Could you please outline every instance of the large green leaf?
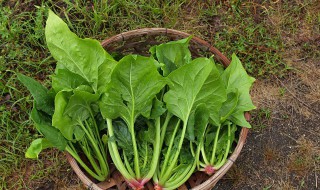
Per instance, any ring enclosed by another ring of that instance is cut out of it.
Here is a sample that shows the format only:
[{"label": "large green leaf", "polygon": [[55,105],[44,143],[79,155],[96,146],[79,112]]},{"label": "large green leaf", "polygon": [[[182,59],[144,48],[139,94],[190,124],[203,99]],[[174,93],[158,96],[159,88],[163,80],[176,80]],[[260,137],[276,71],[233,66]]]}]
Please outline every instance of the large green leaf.
[{"label": "large green leaf", "polygon": [[32,111],[31,109],[30,117],[36,125],[37,124],[42,124],[51,125],[51,116],[39,110],[37,110],[35,105],[36,101],[34,101],[34,105]]},{"label": "large green leaf", "polygon": [[68,115],[64,113],[67,105],[69,101],[69,99],[72,94],[72,92],[68,91],[61,91],[59,92],[58,92],[55,98],[55,112],[52,118],[52,125],[57,128],[58,128],[65,138],[69,140],[72,140],[73,138],[74,129],[77,123],[73,120]]},{"label": "large green leaf", "polygon": [[152,47],[150,50],[151,53],[156,56],[159,62],[164,64],[164,67],[162,67],[164,77],[165,76],[166,76],[176,69],[184,65],[189,63],[191,60],[191,54],[189,48],[188,50],[189,42],[192,37],[191,36],[188,38],[176,41],[172,41],[167,43],[161,44],[157,46]]},{"label": "large green leaf", "polygon": [[17,75],[18,79],[22,82],[24,86],[26,86],[28,90],[29,90],[33,97],[36,102],[35,107],[36,105],[36,109],[40,110],[50,115],[52,115],[54,111],[53,100],[52,96],[50,95],[48,90],[38,82],[35,80],[29,77],[19,73],[17,73]]},{"label": "large green leaf", "polygon": [[223,104],[220,111],[221,120],[222,124],[229,116],[233,114],[237,107],[239,98],[239,93],[237,89],[235,89],[235,92],[229,92],[227,96],[227,99]]},{"label": "large green leaf", "polygon": [[239,100],[237,108],[239,110],[245,111],[249,111],[256,108],[253,104],[249,92],[252,85],[255,80],[254,78],[249,76],[242,65],[238,57],[234,54],[232,56],[232,60],[230,64],[225,70],[221,76],[226,86],[228,92],[231,92],[238,88],[239,96]]},{"label": "large green leaf", "polygon": [[76,88],[81,85],[89,85],[89,83],[81,76],[70,71],[66,69],[57,69],[56,72],[56,74],[52,76],[52,86],[56,93],[57,92],[64,90],[72,90]]},{"label": "large green leaf", "polygon": [[119,147],[122,148],[123,152],[124,150],[127,156],[132,156],[133,154],[132,144],[133,144],[131,136],[129,131],[126,125],[123,121],[115,121],[113,122],[114,132],[114,137]]},{"label": "large green leaf", "polygon": [[47,148],[53,147],[52,145],[47,139],[43,138],[38,138],[40,139],[33,140],[26,152],[25,155],[26,158],[35,158],[37,159],[41,151]]},{"label": "large green leaf", "polygon": [[[245,111],[249,111],[256,108],[253,104],[249,93],[252,85],[255,80],[254,78],[249,76],[246,72],[237,56],[233,53],[231,63],[221,76],[226,86],[228,94],[237,91],[238,93],[238,101],[236,107],[232,109],[234,110],[229,115],[229,119],[236,124],[240,126],[245,127],[251,128],[251,125],[245,120],[244,113]],[[231,102],[230,102],[226,104],[231,104]]]},{"label": "large green leaf", "polygon": [[202,104],[198,105],[195,111],[191,113],[191,114],[188,121],[187,128],[187,137],[190,141],[195,142],[198,144],[202,141],[204,134],[206,128],[209,122],[209,119],[210,113],[205,104]]},{"label": "large green leaf", "polygon": [[149,118],[152,105],[152,102],[156,95],[163,87],[166,83],[165,79],[158,73],[154,63],[153,65],[154,59],[146,57],[133,55],[129,55],[121,59],[113,71],[111,77],[111,81],[106,92],[103,96],[100,105],[102,115],[106,118],[114,119],[121,116],[128,124],[136,119],[139,114]]},{"label": "large green leaf", "polygon": [[97,40],[87,39],[82,39],[78,37],[70,31],[66,23],[51,11],[49,9],[49,15],[46,23],[45,34],[48,47],[52,55],[58,62],[58,64],[63,64],[65,68],[66,68],[72,72],[78,74],[91,84],[94,90],[97,90],[98,80],[98,69],[100,65],[109,60],[114,60],[103,48]]},{"label": "large green leaf", "polygon": [[92,115],[93,117],[93,112],[91,106],[94,103],[99,99],[99,95],[97,94],[93,94],[89,92],[85,91],[78,90],[74,90],[74,94],[71,96],[67,105],[64,113],[69,115],[73,120],[78,121],[83,121]]},{"label": "large green leaf", "polygon": [[185,65],[174,71],[168,76],[172,83],[170,85],[170,89],[164,96],[164,102],[166,102],[168,110],[181,119],[186,123],[191,113],[195,110],[198,105],[202,104],[206,104],[208,109],[210,112],[210,118],[215,124],[219,125],[219,111],[221,107],[222,102],[226,101],[226,93],[223,84],[220,80],[219,72],[211,59],[203,58],[199,58],[194,60],[189,64]]},{"label": "large green leaf", "polygon": [[104,91],[108,83],[110,82],[111,78],[111,74],[113,70],[117,63],[118,62],[110,60],[106,62],[99,66],[98,77],[98,91],[99,89],[102,93]]},{"label": "large green leaf", "polygon": [[67,145],[67,141],[64,137],[60,132],[59,130],[52,126],[40,124],[38,124],[37,127],[38,129],[39,127],[40,131],[52,146],[57,148],[60,150],[64,150]]},{"label": "large green leaf", "polygon": [[[31,113],[31,118],[34,122],[37,129],[40,133],[44,135],[45,139],[54,147],[58,148],[60,150],[64,150],[67,144],[67,142],[59,130],[54,127],[49,123],[50,119],[40,111],[36,110],[34,107]],[[30,155],[31,155],[33,151],[34,153],[38,151],[39,154],[42,149],[38,148],[42,146],[46,147],[45,145],[49,143],[42,145],[41,146],[41,142],[35,142],[34,146],[33,144],[30,151]]]}]

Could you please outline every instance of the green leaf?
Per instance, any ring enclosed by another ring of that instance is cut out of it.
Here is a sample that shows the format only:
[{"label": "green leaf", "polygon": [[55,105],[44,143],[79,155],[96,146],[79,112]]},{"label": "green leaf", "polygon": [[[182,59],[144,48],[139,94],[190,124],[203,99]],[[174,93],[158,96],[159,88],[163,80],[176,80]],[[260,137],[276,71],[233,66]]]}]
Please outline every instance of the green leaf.
[{"label": "green leaf", "polygon": [[117,63],[116,61],[111,60],[107,60],[106,62],[99,66],[98,77],[98,90],[100,91],[104,91],[111,79],[111,74],[113,70]]},{"label": "green leaf", "polygon": [[195,123],[195,111],[192,111],[190,114],[189,119],[188,117],[187,128],[187,133],[186,135],[188,136],[186,136],[189,140],[193,142],[194,140],[195,142],[195,125],[194,127]]},{"label": "green leaf", "polygon": [[[34,106],[30,114],[30,117],[35,124],[42,124],[51,125],[51,116],[50,116],[45,113],[41,111],[36,109],[35,106]],[[35,100],[34,103],[35,105]]]},{"label": "green leaf", "polygon": [[132,142],[133,144],[132,139],[130,133],[126,125],[123,121],[114,121],[113,124],[114,129],[114,133],[115,139],[118,144],[119,147],[123,149],[126,153],[127,157],[129,155],[133,155]]},{"label": "green leaf", "polygon": [[36,109],[40,110],[50,115],[52,115],[54,111],[53,100],[51,95],[49,95],[48,90],[38,82],[35,80],[29,77],[19,73],[17,73],[17,76],[20,82],[22,82],[24,86],[26,86],[28,90],[29,90],[33,97],[36,102]]},{"label": "green leaf", "polygon": [[202,142],[204,137],[205,131],[209,122],[210,113],[206,105],[204,104],[200,104],[197,108],[195,112],[195,127],[194,131],[196,139],[198,143]]},{"label": "green leaf", "polygon": [[235,54],[233,54],[231,63],[221,76],[227,87],[227,92],[233,92],[237,91],[239,94],[237,105],[229,116],[228,119],[229,119],[236,124],[242,127],[246,127],[251,128],[251,125],[245,120],[244,113],[245,111],[249,111],[256,108],[253,104],[249,93],[252,85],[255,80],[253,77],[251,77],[247,74],[240,61]]},{"label": "green leaf", "polygon": [[97,94],[93,94],[85,91],[75,90],[74,89],[74,94],[71,96],[67,105],[64,113],[69,115],[72,119],[72,120],[79,121],[83,121],[89,117],[94,113],[92,113],[91,104],[95,103],[99,98],[99,95]]},{"label": "green leaf", "polygon": [[244,112],[243,111],[239,111],[234,113],[228,118],[232,121],[232,122],[239,126],[243,127],[250,128],[252,127],[250,123],[246,121],[244,114]]},{"label": "green leaf", "polygon": [[56,93],[57,92],[64,90],[72,90],[76,88],[81,85],[89,85],[89,83],[82,77],[81,76],[66,69],[58,69],[57,71],[56,69],[56,74],[52,76],[52,86]]},{"label": "green leaf", "polygon": [[53,147],[52,145],[47,139],[43,138],[38,138],[40,139],[33,140],[26,152],[25,155],[26,158],[38,159],[38,157],[41,151],[47,148]]},{"label": "green leaf", "polygon": [[74,131],[74,136],[76,141],[78,141],[82,139],[84,137],[85,133],[81,128],[80,126],[75,126]]},{"label": "green leaf", "polygon": [[143,176],[147,174],[149,172],[151,164],[152,158],[154,151],[152,147],[152,144],[148,143],[149,142],[141,141],[138,147],[140,159],[139,158],[141,168],[141,172]]},{"label": "green leaf", "polygon": [[158,73],[156,68],[153,63],[154,59],[141,56],[129,55],[122,58],[112,72],[111,81],[106,92],[102,97],[100,104],[101,113],[106,118],[114,119],[121,116],[128,124],[136,119],[140,115],[147,117],[149,117],[151,112],[152,102],[155,97],[164,86],[166,83],[165,79]]},{"label": "green leaf", "polygon": [[60,150],[64,150],[67,145],[67,141],[60,132],[60,131],[52,126],[40,124],[37,125],[40,130],[40,131],[52,146],[58,148]]},{"label": "green leaf", "polygon": [[153,104],[150,116],[151,119],[155,119],[161,116],[166,110],[166,108],[164,106],[163,102],[158,100],[156,97],[153,102]]},{"label": "green leaf", "polygon": [[234,53],[232,56],[232,60],[230,64],[225,70],[221,76],[227,88],[227,92],[232,92],[236,89],[238,90],[239,94],[239,100],[238,105],[236,109],[240,111],[249,111],[256,108],[253,104],[249,92],[252,85],[255,80],[254,78],[249,76],[243,67],[240,61],[237,56]]},{"label": "green leaf", "polygon": [[101,139],[104,145],[107,145],[109,138],[108,140],[108,135],[104,134],[103,134]]},{"label": "green leaf", "polygon": [[70,118],[65,112],[66,107],[69,101],[69,99],[72,94],[72,92],[66,91],[61,91],[59,92],[58,92],[55,98],[55,110],[54,114],[52,118],[52,125],[58,129],[59,129],[62,134],[66,139],[70,140],[74,139],[73,138],[74,129],[77,124],[78,123]]},{"label": "green leaf", "polygon": [[228,141],[229,139],[232,145],[233,142],[235,137],[235,133],[237,129],[238,128],[234,125],[231,125],[230,136],[229,138],[228,135],[228,131],[227,126],[225,126],[221,136],[220,135],[219,139],[217,143],[217,147],[216,152],[217,157],[219,156],[223,156],[227,147]]},{"label": "green leaf", "polygon": [[49,15],[46,24],[45,31],[46,41],[49,49],[52,55],[58,62],[58,64],[62,64],[66,68],[72,72],[78,74],[82,77],[89,83],[90,83],[95,91],[97,90],[98,80],[98,70],[99,66],[108,60],[114,60],[103,48],[97,40],[88,39],[84,39],[78,38],[75,34],[70,31],[66,23],[51,11],[49,9]]},{"label": "green leaf", "polygon": [[139,132],[138,137],[139,135],[139,140],[142,142],[152,143],[152,145],[155,141],[156,135],[156,130],[154,125],[153,124],[149,124],[148,127],[144,127],[144,129],[140,129]]},{"label": "green leaf", "polygon": [[[179,162],[179,164],[180,166],[185,164],[189,164],[193,162],[194,160],[194,158],[191,153],[189,148],[185,148],[189,146],[185,145],[181,150],[179,157],[180,164]],[[184,167],[183,170],[181,171],[184,171]]]},{"label": "green leaf", "polygon": [[185,122],[187,122],[190,115],[196,108],[200,104],[205,104],[209,110],[211,120],[218,125],[219,123],[219,111],[223,102],[226,100],[226,94],[224,86],[220,79],[219,72],[215,67],[214,63],[210,59],[204,58],[199,58],[194,60],[189,64],[183,66],[176,70],[171,73],[168,77],[171,80],[172,84],[169,83],[170,89],[164,96],[164,101],[167,105],[168,110],[175,115],[181,119]]},{"label": "green leaf", "polygon": [[168,76],[171,72],[184,65],[189,63],[191,60],[191,54],[189,49],[188,48],[190,39],[191,41],[192,36],[188,38],[176,41],[174,41],[166,43],[153,47],[149,50],[153,55],[155,54],[159,62],[164,64],[164,67],[162,67],[163,72],[163,76]]},{"label": "green leaf", "polygon": [[235,89],[235,92],[229,92],[227,96],[227,99],[223,104],[220,111],[221,120],[222,124],[229,116],[233,114],[236,109],[236,108],[238,104],[239,97],[239,93],[237,89]]}]

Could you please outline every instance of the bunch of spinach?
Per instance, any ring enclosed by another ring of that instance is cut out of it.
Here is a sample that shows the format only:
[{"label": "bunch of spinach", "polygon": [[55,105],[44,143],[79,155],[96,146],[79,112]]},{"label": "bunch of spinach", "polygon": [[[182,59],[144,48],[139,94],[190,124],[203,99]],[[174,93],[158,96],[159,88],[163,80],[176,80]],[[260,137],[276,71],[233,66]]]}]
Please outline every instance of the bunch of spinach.
[{"label": "bunch of spinach", "polygon": [[[52,77],[52,89],[48,90],[39,83],[32,79],[19,73],[18,78],[29,90],[34,98],[34,106],[31,112],[31,118],[34,122],[37,129],[44,137],[33,141],[25,154],[27,158],[38,158],[39,153],[45,148],[54,147],[68,152],[73,156],[86,172],[99,181],[103,181],[109,176],[109,168],[107,163],[106,142],[106,135],[102,133],[106,125],[99,110],[98,101],[101,95],[100,88],[109,81],[108,74],[115,62],[111,56],[103,49],[98,41],[90,39],[81,39],[71,32],[65,23],[56,15],[50,11],[46,25],[45,33],[47,44],[52,55],[57,61],[55,73]],[[83,159],[88,160],[89,166]]]},{"label": "bunch of spinach", "polygon": [[107,152],[110,156],[113,163],[133,189],[142,189],[147,182],[152,178],[155,184],[155,189],[175,189],[187,181],[190,176],[197,170],[203,171],[210,175],[220,168],[226,161],[228,156],[232,151],[233,143],[237,141],[236,134],[240,126],[251,128],[250,124],[244,119],[244,112],[254,109],[249,93],[254,78],[248,76],[239,59],[234,54],[230,65],[226,70],[220,65],[215,63],[212,57],[208,58],[202,57],[193,59],[188,47],[191,37],[154,46],[150,48],[151,57],[147,57],[139,55],[127,55],[117,61],[101,47],[98,41],[78,38],[57,15],[49,11],[45,35],[50,52],[57,61],[56,71],[52,76],[52,89],[48,90],[36,81],[18,73],[18,78],[30,91],[34,98],[34,105],[31,115],[37,129],[45,137],[33,141],[26,153],[26,157],[37,158],[42,149],[53,147],[69,152],[78,162],[86,172],[96,179],[102,181],[106,179],[109,173],[107,161]]},{"label": "bunch of spinach", "polygon": [[[150,51],[155,58],[163,65],[161,73],[169,79],[168,83],[168,87],[164,93],[163,100],[167,109],[165,123],[170,123],[162,128],[161,139],[166,138],[166,142],[162,148],[162,154],[159,159],[158,167],[153,179],[156,184],[156,189],[174,189],[185,183],[195,170],[196,166],[200,170],[205,172],[211,175],[225,163],[228,155],[232,150],[232,145],[235,139],[235,133],[237,130],[237,126],[251,127],[249,123],[245,120],[244,112],[254,109],[249,93],[250,88],[255,79],[248,76],[237,57],[233,54],[230,66],[225,70],[219,65],[216,65],[212,58],[201,58],[191,59],[188,43],[189,39],[184,39],[179,41],[159,45],[151,48]],[[206,156],[210,155],[210,161]]]}]

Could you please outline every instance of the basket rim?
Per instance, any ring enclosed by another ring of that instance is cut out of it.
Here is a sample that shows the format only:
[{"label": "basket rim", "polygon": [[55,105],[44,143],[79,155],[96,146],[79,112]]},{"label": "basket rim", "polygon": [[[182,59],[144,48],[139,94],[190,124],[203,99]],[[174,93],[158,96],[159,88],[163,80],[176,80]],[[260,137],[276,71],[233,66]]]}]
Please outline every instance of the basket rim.
[{"label": "basket rim", "polygon": [[[123,32],[105,39],[100,43],[106,50],[108,45],[114,43],[124,42],[129,39],[134,37],[146,35],[154,35],[177,36],[185,38],[190,36],[191,34],[177,30],[173,29],[163,28],[142,28]],[[213,175],[208,179],[199,185],[191,189],[194,190],[199,190],[208,189],[214,187],[217,182],[222,178],[231,167],[236,160],[240,153],[245,143],[249,129],[242,126],[238,142],[232,154],[228,158],[227,162]],[[104,190],[87,177],[80,168],[75,159],[67,152],[65,152],[68,161],[74,171],[87,188],[91,189],[100,190]],[[226,67],[230,64],[230,60],[224,55],[216,48],[211,45],[206,41],[198,37],[193,36],[191,40],[196,43],[205,47],[206,47],[206,51],[213,53],[218,60]],[[250,113],[245,111],[245,117],[248,122],[250,119]]]}]

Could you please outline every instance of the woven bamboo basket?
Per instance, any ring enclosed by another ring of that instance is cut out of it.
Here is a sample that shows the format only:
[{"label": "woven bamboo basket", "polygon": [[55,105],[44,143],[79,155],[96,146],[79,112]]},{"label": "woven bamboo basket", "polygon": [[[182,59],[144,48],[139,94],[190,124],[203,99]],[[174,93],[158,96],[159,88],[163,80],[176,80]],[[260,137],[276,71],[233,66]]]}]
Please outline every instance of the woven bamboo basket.
[{"label": "woven bamboo basket", "polygon": [[[172,29],[162,28],[146,28],[142,29],[134,30],[122,33],[106,39],[100,43],[109,53],[117,53],[124,54],[133,53],[143,55],[149,55],[148,49],[152,46],[165,42],[185,38],[190,36],[190,34]],[[233,152],[229,157],[227,161],[214,175],[210,176],[207,175],[202,172],[197,172],[193,174],[187,182],[177,189],[184,190],[190,189],[195,190],[208,190],[213,188],[218,181],[223,177],[233,164],[239,155],[242,148],[243,148],[248,132],[248,128],[241,128],[239,135],[239,140]],[[111,162],[110,169],[111,174],[109,179],[103,182],[97,182],[88,176],[79,166],[75,160],[70,154],[66,153],[66,157],[72,168],[83,183],[86,188],[93,190],[126,190],[130,188],[122,176],[114,167]],[[190,42],[190,46],[189,47],[193,57],[206,56],[210,56],[213,54],[215,59],[225,67],[226,67],[230,64],[230,60],[217,49],[209,44],[209,43],[197,37],[193,37]],[[152,190],[154,185],[150,182],[145,185],[145,190]],[[245,113],[245,117],[249,121],[250,117],[250,113]]]}]

